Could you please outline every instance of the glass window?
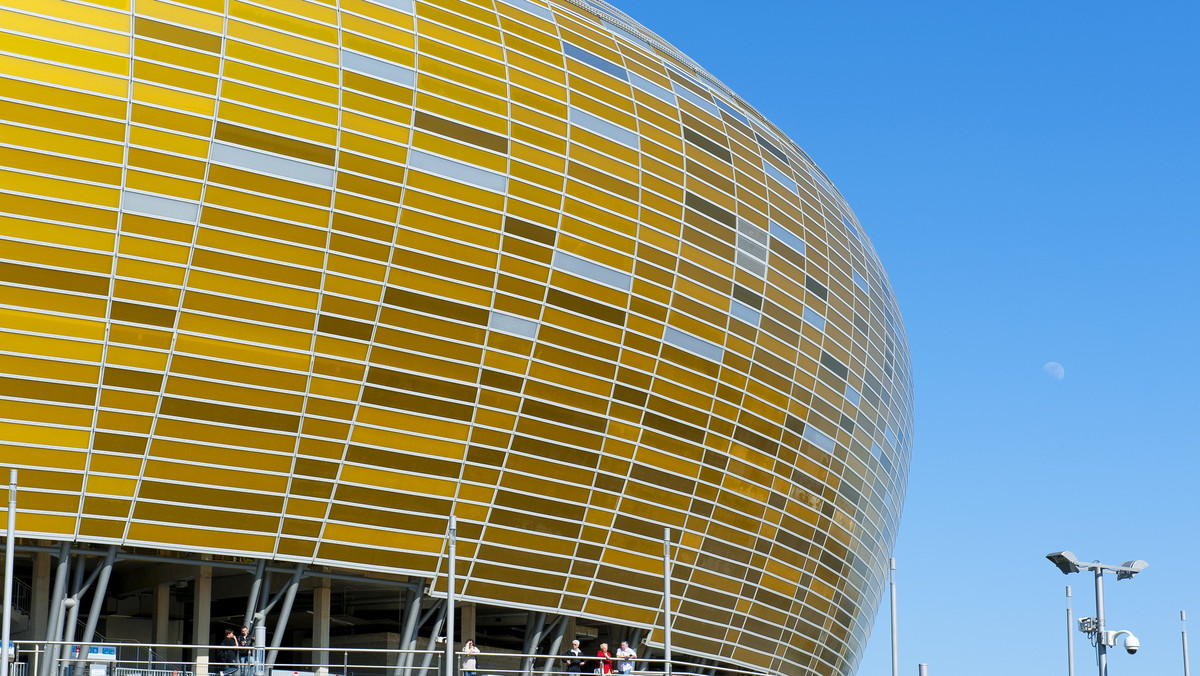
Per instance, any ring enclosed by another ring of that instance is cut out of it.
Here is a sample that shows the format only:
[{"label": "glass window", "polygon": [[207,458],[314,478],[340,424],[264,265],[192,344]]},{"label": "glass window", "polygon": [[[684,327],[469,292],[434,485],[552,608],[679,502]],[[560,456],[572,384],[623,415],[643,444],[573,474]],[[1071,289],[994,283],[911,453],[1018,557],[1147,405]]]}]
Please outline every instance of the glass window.
[{"label": "glass window", "polygon": [[561,251],[555,251],[552,265],[557,269],[626,291],[631,289],[631,279],[630,275],[589,260]]},{"label": "glass window", "polygon": [[533,320],[494,310],[489,315],[488,329],[516,335],[531,339],[536,339],[539,324]]},{"label": "glass window", "polygon": [[731,304],[730,311],[733,316],[753,326],[758,327],[760,322],[761,314],[759,311],[736,299],[732,299]]},{"label": "glass window", "polygon": [[766,273],[766,264],[762,259],[754,257],[752,254],[748,253],[739,247],[735,257],[735,264],[757,276],[764,277]]},{"label": "glass window", "polygon": [[865,277],[856,270],[852,271],[854,283],[865,293],[868,292],[868,285]]},{"label": "glass window", "polygon": [[415,83],[415,71],[407,67],[347,50],[342,50],[342,63],[344,68],[408,87],[413,87]]},{"label": "glass window", "polygon": [[835,442],[833,438],[818,429],[813,424],[808,424],[805,428],[802,437],[806,440],[828,453],[832,453],[835,447]]},{"label": "glass window", "polygon": [[745,239],[748,245],[753,244],[758,247],[759,257],[765,257],[769,238],[768,232],[754,225],[745,219],[738,217],[738,233],[739,237]]},{"label": "glass window", "polygon": [[540,4],[527,0],[501,0],[504,2],[527,12],[531,14],[552,22],[554,21],[554,15],[550,9]]},{"label": "glass window", "polygon": [[769,224],[770,234],[784,244],[802,255],[806,254],[806,245],[802,239],[772,219]]},{"label": "glass window", "polygon": [[720,117],[719,110],[711,100],[696,93],[687,87],[675,83],[674,88],[676,95],[690,102],[706,111],[715,117]]},{"label": "glass window", "polygon": [[410,14],[414,13],[413,0],[374,0],[375,2]]},{"label": "glass window", "polygon": [[664,65],[673,72],[683,77],[693,83],[698,87],[707,91],[708,87],[693,73],[683,69],[669,61],[663,61]]},{"label": "glass window", "polygon": [[563,42],[564,53],[568,56],[619,79],[628,81],[627,71],[622,67],[606,59],[567,42]]},{"label": "glass window", "polygon": [[572,107],[569,112],[569,122],[617,142],[636,149],[640,146],[637,134],[625,128],[580,109]]},{"label": "glass window", "polygon": [[755,138],[760,146],[782,161],[785,165],[790,166],[790,162],[786,154],[775,145],[756,133]]},{"label": "glass window", "polygon": [[767,232],[762,229],[739,217],[737,223],[737,250],[734,263],[760,277],[765,276],[769,236]]},{"label": "glass window", "polygon": [[805,280],[805,289],[822,300],[827,302],[828,298],[828,288],[810,276],[806,275]]},{"label": "glass window", "polygon": [[191,201],[160,196],[126,190],[123,196],[122,211],[139,213],[168,219],[194,223],[198,214],[198,203]]},{"label": "glass window", "polygon": [[799,194],[798,186],[795,180],[776,167],[770,162],[764,159],[763,164],[765,170],[767,174],[782,184],[795,194]]},{"label": "glass window", "polygon": [[714,361],[721,361],[724,349],[720,346],[675,328],[669,326],[665,327],[663,339],[668,344]]},{"label": "glass window", "polygon": [[848,384],[845,391],[845,398],[847,402],[856,407],[860,406],[861,398],[860,393],[854,388]]},{"label": "glass window", "polygon": [[866,246],[866,242],[863,235],[858,227],[857,227],[844,215],[842,215],[842,221],[848,232],[864,246]]},{"label": "glass window", "polygon": [[287,158],[218,141],[211,145],[211,161],[303,182],[317,184],[330,187],[334,185],[335,172],[332,168],[308,163],[295,159]]},{"label": "glass window", "polygon": [[736,119],[748,125],[748,121],[745,115],[718,96],[714,94],[713,96],[713,100],[718,107]]},{"label": "glass window", "polygon": [[831,184],[824,174],[810,167],[808,171],[811,178],[831,196],[836,193],[835,192]]},{"label": "glass window", "polygon": [[672,105],[676,105],[676,97],[672,91],[630,70],[629,77],[632,85]]},{"label": "glass window", "polygon": [[507,184],[507,176],[503,174],[419,150],[413,149],[409,155],[409,164],[411,168],[445,177],[454,180],[475,185],[482,188],[499,192],[505,191]]},{"label": "glass window", "polygon": [[825,319],[818,313],[810,307],[805,306],[803,313],[803,320],[816,328],[820,331],[824,331],[825,325]]}]

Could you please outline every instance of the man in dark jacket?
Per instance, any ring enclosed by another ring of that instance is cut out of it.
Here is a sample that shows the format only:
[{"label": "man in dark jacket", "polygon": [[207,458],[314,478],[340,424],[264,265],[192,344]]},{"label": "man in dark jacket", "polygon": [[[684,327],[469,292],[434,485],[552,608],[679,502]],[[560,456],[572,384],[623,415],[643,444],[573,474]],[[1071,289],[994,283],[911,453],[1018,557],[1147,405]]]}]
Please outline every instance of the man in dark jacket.
[{"label": "man in dark jacket", "polygon": [[216,661],[220,664],[218,674],[221,676],[226,676],[232,674],[238,670],[237,659],[237,649],[238,643],[232,628],[226,628],[224,638],[220,644],[221,648],[216,651]]},{"label": "man in dark jacket", "polygon": [[255,644],[255,640],[254,635],[249,632],[248,626],[244,625],[241,628],[240,633],[235,636],[239,647],[238,654],[239,672],[239,676],[250,676],[251,672],[250,665],[251,653]]},{"label": "man in dark jacket", "polygon": [[586,661],[584,657],[578,640],[572,640],[572,646],[563,656],[565,666],[565,670],[569,673],[579,673],[583,672]]}]

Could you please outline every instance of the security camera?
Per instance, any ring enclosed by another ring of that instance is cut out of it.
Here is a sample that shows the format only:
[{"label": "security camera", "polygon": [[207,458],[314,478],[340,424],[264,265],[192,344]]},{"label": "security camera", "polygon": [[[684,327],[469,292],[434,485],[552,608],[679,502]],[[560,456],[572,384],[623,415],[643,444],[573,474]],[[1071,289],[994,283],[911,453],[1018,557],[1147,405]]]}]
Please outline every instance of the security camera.
[{"label": "security camera", "polygon": [[1121,630],[1119,631],[1105,631],[1100,638],[1104,644],[1110,647],[1115,646],[1117,638],[1124,635],[1123,645],[1126,651],[1130,654],[1134,654],[1140,649],[1140,643],[1136,636],[1132,634],[1129,630]]},{"label": "security camera", "polygon": [[1123,644],[1127,653],[1134,654],[1140,649],[1140,643],[1137,637],[1130,633],[1125,639]]}]

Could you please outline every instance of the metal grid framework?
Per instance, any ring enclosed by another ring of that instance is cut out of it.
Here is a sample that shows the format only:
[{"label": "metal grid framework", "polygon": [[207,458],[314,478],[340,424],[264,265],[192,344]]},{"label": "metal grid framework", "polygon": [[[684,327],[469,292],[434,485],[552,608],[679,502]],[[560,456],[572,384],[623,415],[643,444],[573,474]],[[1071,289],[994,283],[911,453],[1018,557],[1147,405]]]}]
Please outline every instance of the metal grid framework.
[{"label": "metal grid framework", "polygon": [[676,533],[673,637],[682,650],[788,674],[848,674],[855,668],[880,599],[905,489],[912,435],[912,387],[906,337],[886,275],[852,211],[806,155],[761,116],[628,17],[579,0],[96,0],[5,0],[0,27],[0,463],[23,469],[19,530],[31,536],[261,557],[437,577],[443,589],[447,515],[458,516],[461,597],[658,628],[663,600],[661,538],[664,526]]}]

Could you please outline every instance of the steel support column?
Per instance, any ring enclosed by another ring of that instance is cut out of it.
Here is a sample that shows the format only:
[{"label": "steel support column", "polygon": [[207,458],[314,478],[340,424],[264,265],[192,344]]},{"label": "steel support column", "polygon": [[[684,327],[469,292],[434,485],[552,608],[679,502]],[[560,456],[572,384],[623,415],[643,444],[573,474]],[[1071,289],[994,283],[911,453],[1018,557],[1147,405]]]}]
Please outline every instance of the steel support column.
[{"label": "steel support column", "polygon": [[567,616],[559,616],[551,625],[548,631],[552,638],[551,643],[547,651],[547,656],[542,669],[542,674],[548,674],[552,671],[561,649],[566,632],[568,621]]},{"label": "steel support column", "polygon": [[526,634],[523,652],[526,656],[522,661],[522,672],[527,675],[532,674],[536,658],[534,656],[540,643],[545,626],[546,613],[530,611],[527,615]]},{"label": "steel support column", "polygon": [[100,614],[103,609],[113,565],[117,555],[117,545],[110,546],[100,567],[92,602],[82,640],[83,644],[93,641]]},{"label": "steel support column", "polygon": [[421,674],[427,676],[432,661],[434,649],[445,618],[447,604],[443,601],[439,601],[437,618],[433,624],[421,668]]},{"label": "steel support column", "polygon": [[[417,648],[417,631],[420,625],[421,609],[425,580],[421,579],[416,589],[409,590],[405,594],[405,604],[402,610],[403,620],[399,646],[402,651],[411,651]],[[410,669],[413,662],[413,652],[401,652],[397,657],[397,661],[392,676],[401,676],[404,670]]]},{"label": "steel support column", "polygon": [[268,668],[272,668],[277,658],[279,648],[282,643],[284,633],[286,629],[295,597],[306,568],[304,563],[297,564],[289,581],[277,621],[275,630],[272,635],[271,648],[266,657]]},{"label": "steel support column", "polygon": [[255,611],[258,609],[258,601],[263,581],[266,559],[258,559],[254,574],[254,578],[252,582],[245,613],[243,621],[243,625],[248,627],[251,625]]}]

